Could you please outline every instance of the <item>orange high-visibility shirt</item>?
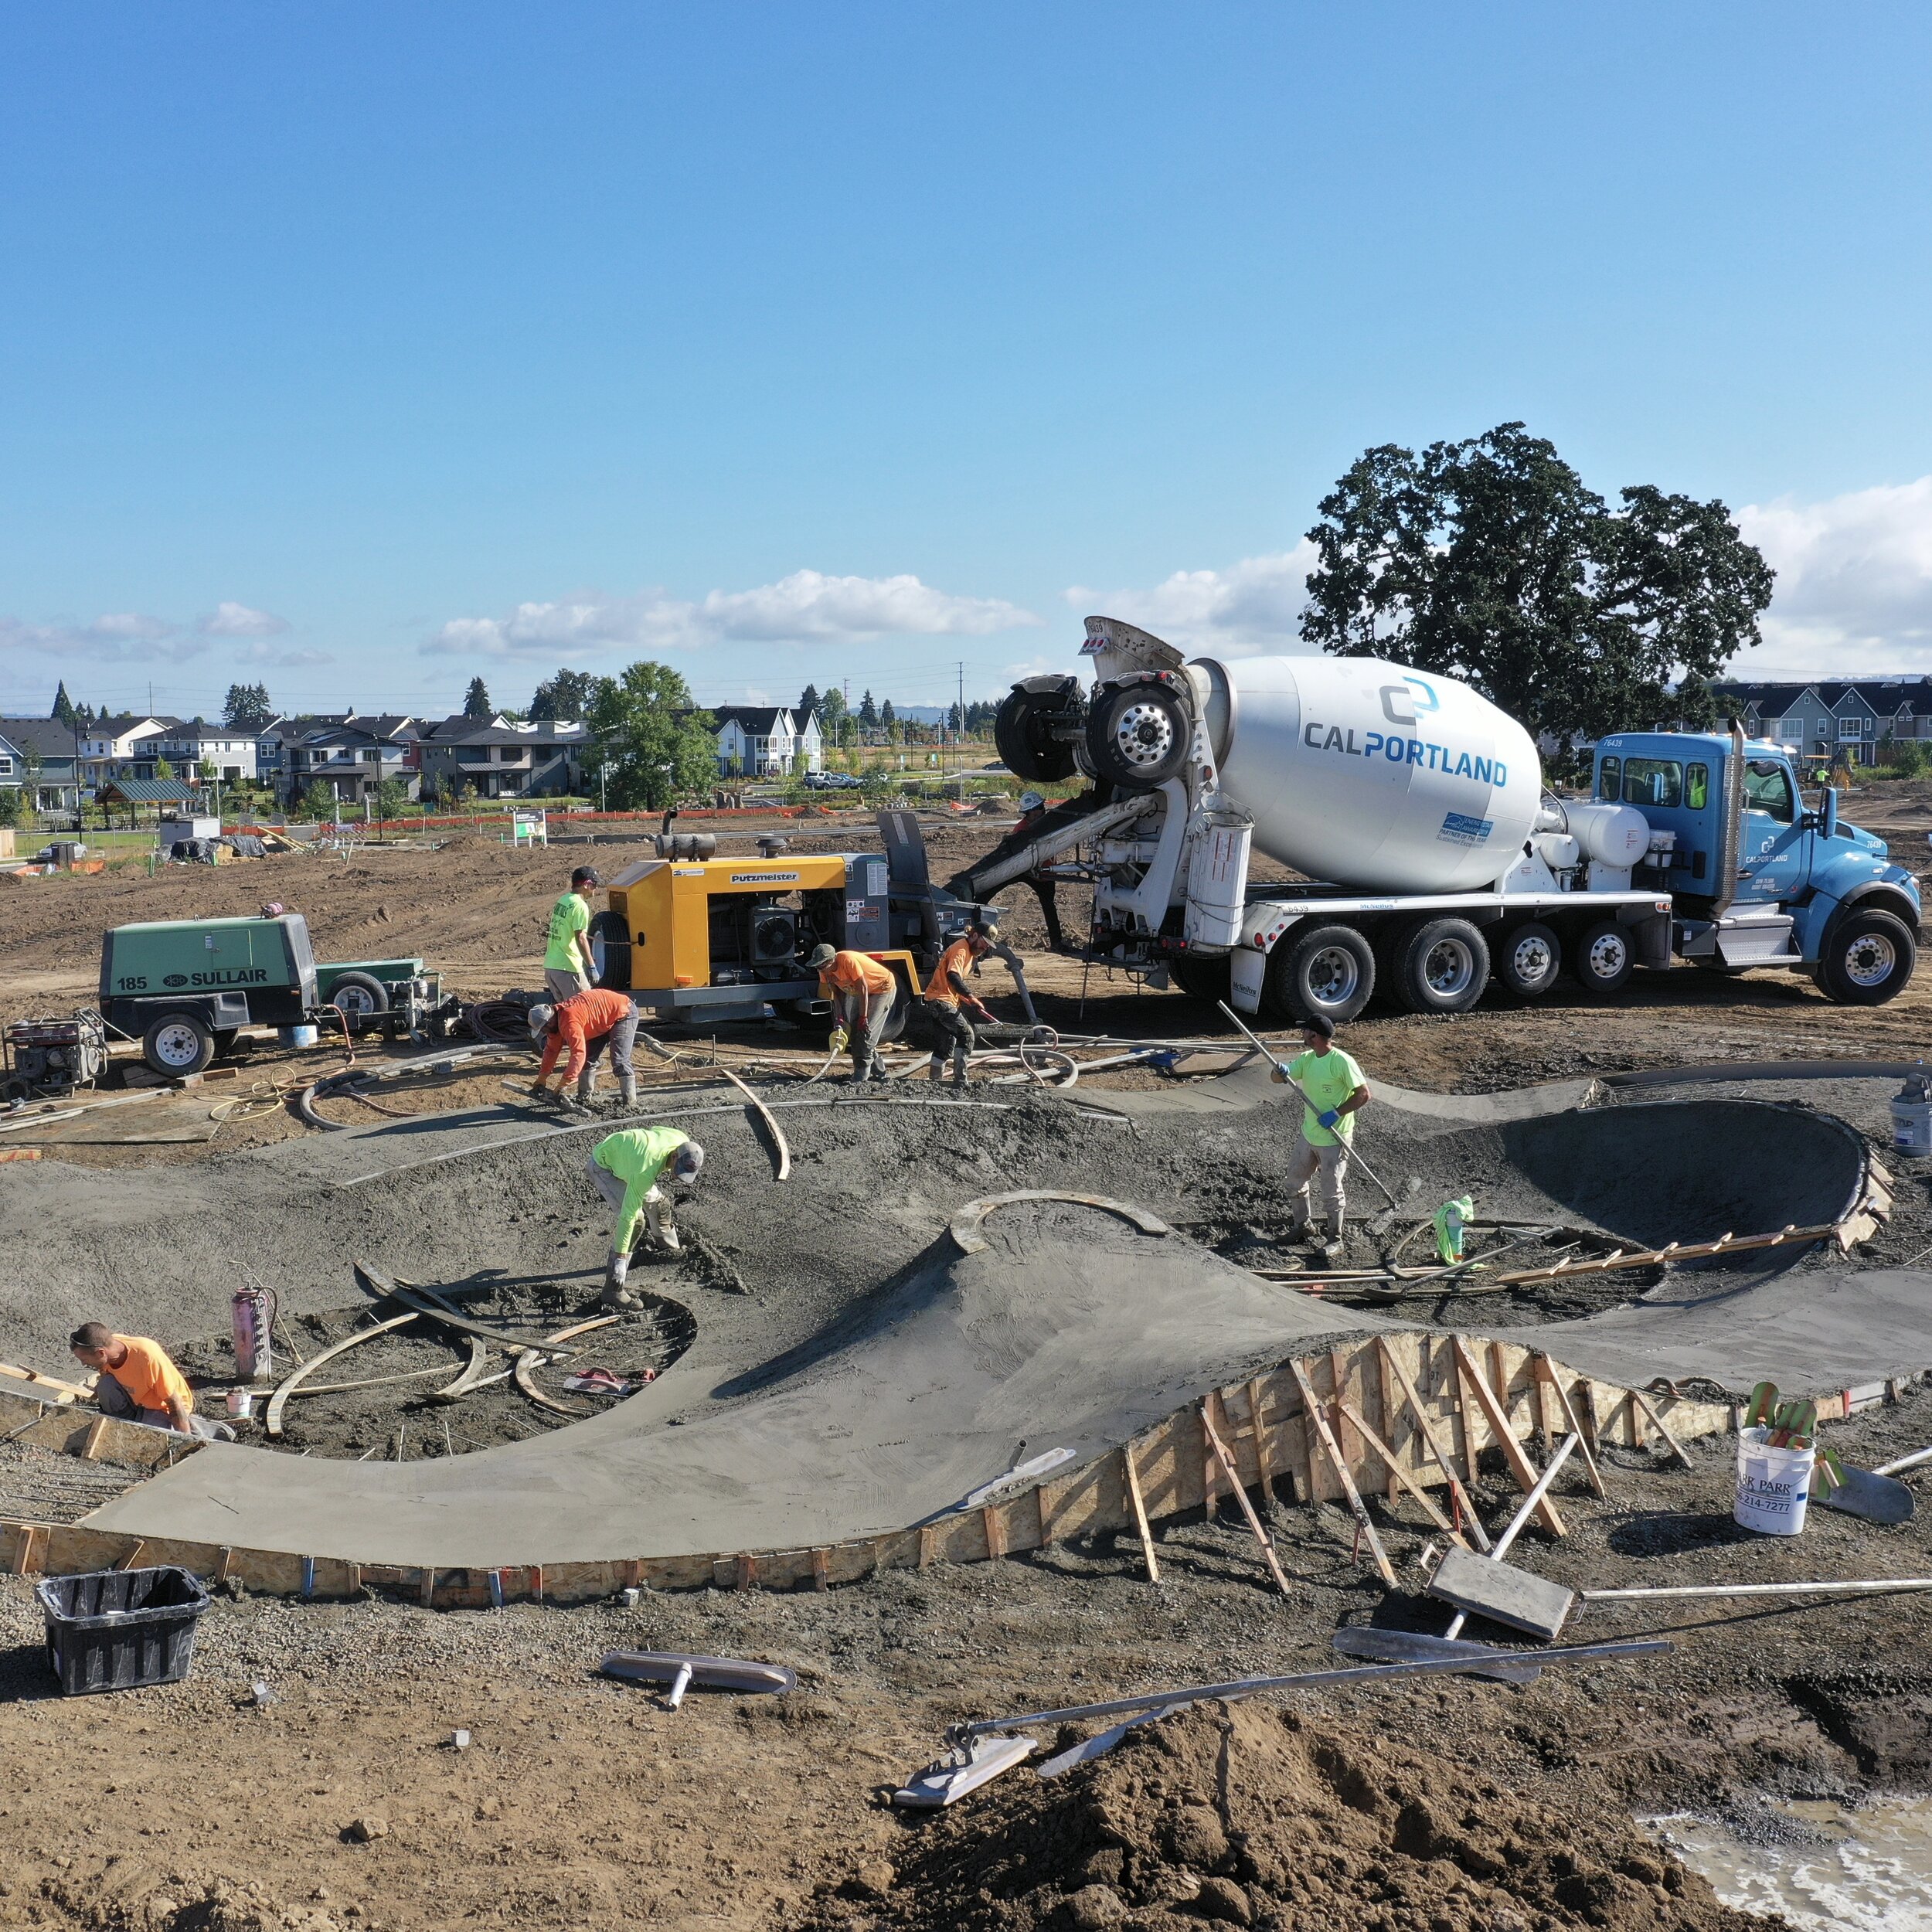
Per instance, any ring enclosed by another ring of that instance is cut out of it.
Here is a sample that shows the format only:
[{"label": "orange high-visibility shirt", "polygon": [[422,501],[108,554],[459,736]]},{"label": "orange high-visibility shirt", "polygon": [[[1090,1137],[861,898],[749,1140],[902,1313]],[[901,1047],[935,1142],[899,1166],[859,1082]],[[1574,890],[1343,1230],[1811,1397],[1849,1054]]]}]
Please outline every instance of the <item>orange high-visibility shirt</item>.
[{"label": "orange high-visibility shirt", "polygon": [[964,937],[945,949],[923,995],[928,1001],[957,1008],[961,998],[951,984],[950,975],[957,972],[963,981],[968,975],[975,957],[970,940]]},{"label": "orange high-visibility shirt", "polygon": [[116,1337],[128,1349],[127,1359],[117,1367],[104,1370],[120,1383],[137,1406],[145,1410],[166,1410],[170,1397],[178,1399],[189,1413],[194,1409],[192,1392],[175,1364],[157,1342],[136,1335],[121,1335]]},{"label": "orange high-visibility shirt", "polygon": [[566,1084],[576,1080],[583,1072],[587,1059],[589,1040],[608,1032],[634,1012],[634,1002],[629,995],[605,989],[592,988],[560,1002],[556,1009],[556,1029],[546,1041],[538,1077],[547,1078],[566,1045],[570,1051],[565,1075]]},{"label": "orange high-visibility shirt", "polygon": [[896,982],[889,969],[868,954],[851,951],[839,951],[820,976],[821,989],[829,988],[832,992],[854,995],[889,994],[894,991]]}]

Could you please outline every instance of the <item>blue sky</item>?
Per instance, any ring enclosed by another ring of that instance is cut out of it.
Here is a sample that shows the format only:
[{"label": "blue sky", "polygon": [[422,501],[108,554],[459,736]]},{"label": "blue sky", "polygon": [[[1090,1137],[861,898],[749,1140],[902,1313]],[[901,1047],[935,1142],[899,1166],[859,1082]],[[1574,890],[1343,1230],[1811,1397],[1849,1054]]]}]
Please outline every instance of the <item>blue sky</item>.
[{"label": "blue sky", "polygon": [[808,679],[920,703],[1001,690],[1013,675],[1070,662],[1087,609],[1140,620],[1194,648],[1294,648],[1303,534],[1332,479],[1366,445],[1460,436],[1521,417],[1607,492],[1640,480],[1726,500],[1781,569],[1763,668],[1932,670],[1931,17],[1923,7],[1657,6],[505,6],[0,5],[0,708],[43,710],[57,675],[85,699],[213,712],[231,679],[262,679],[284,706],[447,709],[474,669],[509,703],[559,664],[606,671],[642,655],[675,663],[702,698],[792,697]]}]

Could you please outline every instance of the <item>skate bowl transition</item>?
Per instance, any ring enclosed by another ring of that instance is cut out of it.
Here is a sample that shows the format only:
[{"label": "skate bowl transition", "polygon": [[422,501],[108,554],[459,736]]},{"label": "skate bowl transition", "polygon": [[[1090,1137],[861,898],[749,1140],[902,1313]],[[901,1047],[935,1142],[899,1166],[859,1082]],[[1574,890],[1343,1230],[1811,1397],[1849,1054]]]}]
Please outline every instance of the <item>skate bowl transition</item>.
[{"label": "skate bowl transition", "polygon": [[[375,1583],[447,1604],[595,1597],[627,1586],[827,1587],[891,1567],[998,1557],[1199,1509],[1240,1485],[1284,1483],[1303,1502],[1373,1494],[1414,1515],[1486,1451],[1567,1433],[1634,1446],[1732,1427],[1727,1402],[1633,1388],[1700,1376],[1699,1396],[1750,1386],[1751,1355],[1796,1352],[1784,1379],[1852,1407],[1932,1362],[1932,1277],[1818,1264],[1820,1250],[1869,1234],[1884,1193],[1859,1136],[1821,1111],[1719,1097],[1581,1107],[1570,1088],[1447,1101],[1384,1090],[1361,1138],[1363,1156],[1423,1213],[1447,1192],[1473,1188],[1492,1216],[1584,1223],[1644,1249],[1822,1230],[1791,1249],[1815,1260],[1781,1271],[1673,1270],[1661,1293],[1571,1321],[1514,1328],[1495,1298],[1453,1329],[1336,1305],[1239,1267],[1188,1236],[1182,1223],[1279,1206],[1282,1141],[1294,1121],[1279,1089],[1246,1073],[1178,1094],[1094,1095],[1106,1127],[1054,1097],[889,1121],[906,1184],[880,1171],[881,1121],[865,1104],[787,1120],[810,1189],[776,1183],[746,1122],[714,1117],[706,1132],[725,1182],[688,1211],[694,1233],[766,1216],[774,1280],[807,1274],[840,1230],[855,1286],[806,1321],[789,1321],[782,1293],[716,1298],[719,1317],[660,1382],[586,1421],[471,1454],[402,1463],[325,1461],[219,1444],[182,1454],[165,1434],[48,1410],[29,1437],[53,1447],[85,1433],[97,1453],[155,1472],[77,1524],[0,1524],[0,1558],[19,1572],[169,1561],[260,1590],[337,1597]],[[347,1164],[395,1171],[355,1193],[355,1240],[372,1274],[400,1271],[423,1209],[420,1141],[374,1129]],[[540,1133],[474,1151],[507,1179],[533,1162],[566,1179],[582,1152],[568,1134]],[[291,1216],[321,1216],[340,1247],[345,1136],[331,1136],[328,1178],[291,1192]],[[30,1422],[38,1403],[3,1396],[0,1428]],[[963,1176],[942,1206],[934,1175],[950,1158]],[[189,1211],[156,1238],[185,1240]]]}]

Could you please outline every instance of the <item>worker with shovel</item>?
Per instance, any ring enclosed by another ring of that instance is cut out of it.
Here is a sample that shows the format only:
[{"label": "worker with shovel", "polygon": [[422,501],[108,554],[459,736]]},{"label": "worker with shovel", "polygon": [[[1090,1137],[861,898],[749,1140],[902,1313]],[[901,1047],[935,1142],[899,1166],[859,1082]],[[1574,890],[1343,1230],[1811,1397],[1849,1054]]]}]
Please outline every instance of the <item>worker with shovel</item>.
[{"label": "worker with shovel", "polygon": [[828,1044],[834,1055],[851,1046],[853,1084],[888,1079],[878,1059],[878,1049],[898,997],[898,983],[890,969],[869,954],[820,944],[808,957],[807,967],[819,976],[819,992],[834,1003],[836,1022]]},{"label": "worker with shovel", "polygon": [[620,1099],[626,1110],[634,1106],[637,1087],[631,1056],[641,1015],[629,994],[593,988],[553,1005],[541,1003],[529,1009],[529,1023],[532,1036],[543,1049],[538,1077],[531,1087],[533,1096],[549,1096],[551,1076],[566,1047],[570,1055],[554,1090],[559,1097],[574,1080],[576,1105],[587,1107],[594,1097],[598,1063],[607,1046],[618,1080]]},{"label": "worker with shovel", "polygon": [[590,898],[600,883],[597,872],[590,867],[580,867],[572,872],[570,890],[558,899],[549,917],[543,964],[546,986],[555,1000],[565,1001],[590,988],[596,977],[594,957],[588,937],[591,914]]},{"label": "worker with shovel", "polygon": [[675,1223],[667,1182],[695,1185],[703,1168],[705,1151],[681,1130],[666,1126],[618,1131],[600,1141],[587,1158],[587,1170],[597,1189],[617,1210],[617,1217],[607,1261],[603,1299],[606,1307],[633,1307],[636,1298],[626,1285],[631,1249],[641,1219],[648,1225],[651,1244],[665,1252],[676,1254],[682,1247]]},{"label": "worker with shovel", "polygon": [[995,1024],[995,1017],[967,984],[965,976],[998,942],[997,927],[974,923],[945,949],[926,988],[923,1000],[926,1015],[940,1038],[929,1062],[928,1078],[934,1083],[941,1080],[949,1050],[953,1063],[952,1084],[957,1090],[966,1086],[968,1058],[978,1043],[966,1009],[984,1023]]},{"label": "worker with shovel", "polygon": [[1358,1063],[1334,1043],[1335,1026],[1325,1015],[1310,1016],[1301,1028],[1305,1051],[1284,1067],[1275,1062],[1271,1077],[1277,1083],[1293,1083],[1300,1091],[1304,1103],[1299,1139],[1289,1158],[1287,1181],[1298,1223],[1294,1239],[1313,1228],[1309,1192],[1311,1182],[1317,1181],[1328,1225],[1328,1240],[1322,1245],[1331,1255],[1340,1248],[1345,1229],[1345,1181],[1353,1131],[1352,1116],[1370,1101],[1371,1094]]}]

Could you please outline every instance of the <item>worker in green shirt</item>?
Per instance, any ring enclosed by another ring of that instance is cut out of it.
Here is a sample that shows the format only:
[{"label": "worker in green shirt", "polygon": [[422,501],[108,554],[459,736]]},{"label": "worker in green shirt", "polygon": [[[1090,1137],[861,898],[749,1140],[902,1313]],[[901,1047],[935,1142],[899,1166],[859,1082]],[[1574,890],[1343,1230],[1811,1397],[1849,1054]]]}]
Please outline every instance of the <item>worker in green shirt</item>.
[{"label": "worker in green shirt", "polygon": [[1302,1028],[1305,1051],[1284,1067],[1277,1062],[1271,1077],[1280,1084],[1291,1080],[1301,1090],[1305,1102],[1298,1141],[1290,1157],[1286,1180],[1296,1218],[1295,1239],[1312,1227],[1308,1189],[1318,1176],[1322,1206],[1328,1223],[1328,1250],[1338,1250],[1344,1234],[1345,1202],[1344,1182],[1355,1114],[1372,1097],[1359,1063],[1334,1043],[1335,1025],[1324,1015],[1315,1015]]},{"label": "worker in green shirt", "polygon": [[545,982],[554,1002],[570,999],[593,987],[596,975],[588,931],[591,915],[590,896],[600,884],[596,872],[590,867],[580,867],[572,872],[570,889],[556,901],[549,918],[546,949],[543,961]]},{"label": "worker in green shirt", "polygon": [[631,1250],[641,1219],[647,1222],[652,1243],[669,1253],[682,1252],[666,1183],[679,1182],[695,1185],[704,1165],[704,1150],[681,1130],[665,1125],[617,1131],[599,1141],[587,1159],[587,1169],[594,1185],[617,1210],[617,1217],[607,1261],[604,1301],[609,1307],[634,1306],[635,1298],[626,1286]]}]

